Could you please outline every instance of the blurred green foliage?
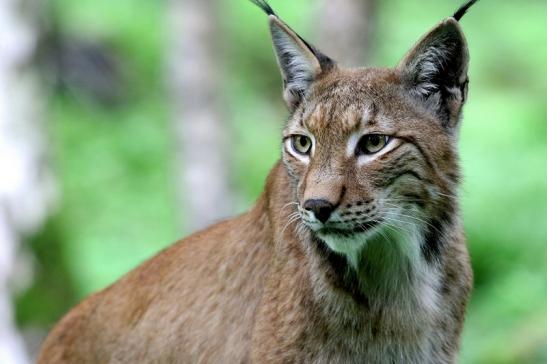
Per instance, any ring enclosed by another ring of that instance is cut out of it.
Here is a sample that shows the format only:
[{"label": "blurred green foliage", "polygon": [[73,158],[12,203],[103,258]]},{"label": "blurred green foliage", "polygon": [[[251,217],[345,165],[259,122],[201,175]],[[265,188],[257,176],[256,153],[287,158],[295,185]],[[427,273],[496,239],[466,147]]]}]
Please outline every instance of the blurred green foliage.
[{"label": "blurred green foliage", "polygon": [[[53,149],[52,156],[62,190],[61,207],[43,232],[30,241],[38,261],[36,285],[18,299],[18,318],[21,325],[51,324],[70,306],[91,292],[101,288],[181,236],[176,219],[184,219],[184,209],[175,206],[170,113],[165,85],[166,2],[144,0],[55,0],[53,11],[61,32],[106,42],[120,54],[127,77],[127,101],[108,109],[65,92],[52,95],[48,122]],[[461,132],[462,167],[466,178],[461,192],[464,217],[475,274],[475,286],[464,333],[462,363],[547,363],[547,36],[546,25],[547,2],[541,0],[481,2],[462,21],[471,51],[470,95]],[[231,167],[233,183],[249,206],[261,190],[267,173],[279,155],[280,131],[286,114],[280,96],[280,84],[264,16],[245,0],[221,2],[221,48],[225,118],[231,134]],[[453,12],[460,1],[422,1],[380,0],[373,65],[394,66],[405,51],[436,22]],[[286,21],[313,43],[313,12],[320,11],[312,0],[271,1]]]}]

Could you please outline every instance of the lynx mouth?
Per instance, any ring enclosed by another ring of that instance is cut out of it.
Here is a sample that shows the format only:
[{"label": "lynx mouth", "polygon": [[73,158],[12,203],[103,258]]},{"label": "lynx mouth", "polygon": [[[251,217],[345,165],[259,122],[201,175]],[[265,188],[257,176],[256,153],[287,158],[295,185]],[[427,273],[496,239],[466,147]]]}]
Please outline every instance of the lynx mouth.
[{"label": "lynx mouth", "polygon": [[327,225],[318,230],[317,233],[324,236],[327,235],[336,235],[345,237],[349,237],[357,234],[364,233],[368,232],[378,225],[381,221],[376,220],[374,221],[370,221],[361,223],[357,226],[351,228],[345,229],[329,226]]}]

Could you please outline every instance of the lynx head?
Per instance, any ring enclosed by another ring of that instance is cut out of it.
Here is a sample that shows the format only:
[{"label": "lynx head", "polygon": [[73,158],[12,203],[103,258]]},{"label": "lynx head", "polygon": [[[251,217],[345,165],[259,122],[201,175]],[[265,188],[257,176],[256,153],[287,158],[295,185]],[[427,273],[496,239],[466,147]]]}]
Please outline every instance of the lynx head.
[{"label": "lynx head", "polygon": [[344,69],[305,41],[280,19],[264,1],[255,0],[268,15],[274,49],[283,79],[283,96],[291,114],[283,131],[283,162],[292,180],[299,216],[304,226],[336,252],[355,258],[367,242],[377,236],[396,233],[419,235],[423,244],[416,250],[427,260],[435,259],[441,248],[437,242],[442,225],[450,223],[451,216],[457,207],[455,198],[459,177],[457,142],[461,111],[467,95],[468,48],[458,20],[475,1],[469,2],[453,16],[442,21],[430,31],[406,54],[395,68],[368,68]]}]

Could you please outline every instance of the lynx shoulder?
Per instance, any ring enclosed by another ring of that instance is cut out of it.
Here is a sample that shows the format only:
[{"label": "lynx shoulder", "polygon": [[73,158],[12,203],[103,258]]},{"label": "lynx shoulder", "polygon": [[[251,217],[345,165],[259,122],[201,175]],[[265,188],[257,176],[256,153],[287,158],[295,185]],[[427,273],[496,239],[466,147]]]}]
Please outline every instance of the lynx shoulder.
[{"label": "lynx shoulder", "polygon": [[50,332],[39,356],[38,363],[282,363],[456,363],[465,311],[472,284],[472,274],[458,206],[459,171],[457,142],[462,109],[467,96],[469,53],[459,20],[475,1],[469,2],[422,37],[394,68],[367,68],[345,69],[303,39],[278,17],[265,0],[252,1],[267,13],[275,52],[283,81],[283,96],[290,113],[282,134],[282,158],[272,169],[260,198],[249,212],[196,233],[158,254],[106,289],[87,298],[67,314]]}]

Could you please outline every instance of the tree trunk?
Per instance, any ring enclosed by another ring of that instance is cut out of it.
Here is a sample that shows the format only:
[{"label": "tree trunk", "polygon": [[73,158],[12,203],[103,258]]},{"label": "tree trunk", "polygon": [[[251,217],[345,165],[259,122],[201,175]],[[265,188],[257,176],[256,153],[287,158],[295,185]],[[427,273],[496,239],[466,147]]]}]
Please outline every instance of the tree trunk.
[{"label": "tree trunk", "polygon": [[0,198],[0,363],[8,363],[19,364],[28,362],[28,356],[25,351],[23,342],[15,326],[13,318],[12,295],[10,288],[18,276],[14,271],[21,266],[17,253],[21,251],[20,243],[23,236],[36,231],[44,221],[52,201],[53,193],[52,179],[45,165],[45,146],[41,121],[43,96],[39,95],[39,89],[30,65],[33,59],[37,37],[36,30],[30,26],[30,20],[23,11],[23,4],[28,11],[28,2],[17,0],[1,0],[0,5]]},{"label": "tree trunk", "polygon": [[376,0],[323,0],[322,6],[319,7],[320,13],[319,41],[317,43],[322,51],[329,56],[343,64],[349,66],[364,66],[371,59],[373,35],[374,30],[376,27]]},{"label": "tree trunk", "polygon": [[229,151],[226,141],[226,128],[220,108],[219,96],[219,59],[216,40],[219,36],[218,26],[217,2],[212,0],[171,0],[168,7],[169,17],[168,78],[173,115],[175,147],[175,156],[180,213],[185,219],[185,227],[192,230],[206,225],[225,216],[231,212],[231,194],[228,182],[228,160],[226,156]]}]

